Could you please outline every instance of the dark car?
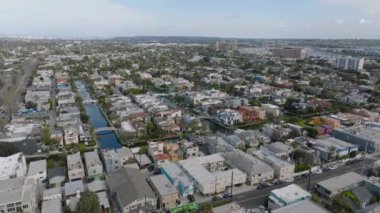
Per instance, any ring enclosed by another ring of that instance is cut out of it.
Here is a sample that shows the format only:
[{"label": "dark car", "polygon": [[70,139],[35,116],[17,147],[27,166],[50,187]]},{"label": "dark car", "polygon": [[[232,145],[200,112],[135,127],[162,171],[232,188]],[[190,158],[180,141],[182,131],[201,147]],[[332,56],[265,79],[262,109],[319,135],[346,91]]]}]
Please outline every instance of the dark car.
[{"label": "dark car", "polygon": [[327,167],[322,169],[323,172],[326,172],[330,171],[330,168]]},{"label": "dark car", "polygon": [[195,200],[194,196],[190,194],[188,196],[187,194],[187,198],[190,202],[194,202]]},{"label": "dark car", "polygon": [[230,193],[226,194],[224,194],[223,197],[225,199],[231,198],[232,196],[232,194]]},{"label": "dark car", "polygon": [[305,174],[303,174],[302,173],[301,178],[305,178],[309,176],[309,173]]},{"label": "dark car", "polygon": [[278,180],[274,182],[274,185],[280,185],[284,183],[283,181],[279,180]]},{"label": "dark car", "polygon": [[346,165],[350,165],[356,162],[354,161],[350,161],[352,160],[348,161],[344,164]]},{"label": "dark car", "polygon": [[267,187],[268,187],[268,185],[264,183],[260,183],[257,187],[257,189],[261,190],[259,189],[263,189]]}]

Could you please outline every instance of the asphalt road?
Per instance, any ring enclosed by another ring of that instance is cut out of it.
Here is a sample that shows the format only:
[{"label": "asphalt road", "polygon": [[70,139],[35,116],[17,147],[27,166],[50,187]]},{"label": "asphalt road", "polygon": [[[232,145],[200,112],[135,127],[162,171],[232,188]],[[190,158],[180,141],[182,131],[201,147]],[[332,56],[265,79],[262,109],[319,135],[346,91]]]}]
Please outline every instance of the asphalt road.
[{"label": "asphalt road", "polygon": [[[29,79],[33,72],[39,64],[39,60],[36,58],[31,58],[22,63],[22,69],[24,69],[24,74],[18,82],[15,90],[11,91],[13,93],[11,97],[8,102],[4,104],[2,108],[3,110],[4,111],[8,113],[10,110],[12,113],[17,111],[19,109],[19,105],[23,100],[21,93],[22,90],[26,89]],[[6,114],[2,114],[0,117],[7,118],[5,117],[10,116]]]},{"label": "asphalt road", "polygon": [[[308,184],[308,177],[296,180],[291,183],[287,183],[277,186],[273,186],[259,190],[255,190],[239,194],[233,197],[233,200],[243,207],[247,209],[252,209],[257,208],[261,205],[265,205],[266,203],[267,197],[271,191],[278,188],[282,188],[288,185],[292,184],[296,184],[306,189]],[[310,190],[319,182],[345,173],[352,172],[356,172],[360,174],[362,169],[362,164],[363,163],[359,162],[354,164],[341,166],[334,170],[332,170],[319,174],[312,174],[310,182]],[[366,166],[371,164],[376,160],[372,158],[370,159],[366,159]]]}]

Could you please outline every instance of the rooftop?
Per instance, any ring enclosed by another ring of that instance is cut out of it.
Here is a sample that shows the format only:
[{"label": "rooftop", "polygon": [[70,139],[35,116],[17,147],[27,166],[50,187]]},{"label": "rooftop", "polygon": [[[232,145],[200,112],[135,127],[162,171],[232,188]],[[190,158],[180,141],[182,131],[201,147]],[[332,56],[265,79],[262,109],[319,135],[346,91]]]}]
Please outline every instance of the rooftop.
[{"label": "rooftop", "polygon": [[320,206],[309,200],[304,200],[286,206],[281,208],[276,209],[271,211],[273,213],[328,213],[329,211]]},{"label": "rooftop", "polygon": [[122,168],[112,173],[108,174],[108,178],[107,182],[112,193],[117,193],[122,206],[124,206],[129,204],[137,199],[141,199],[145,197],[150,198],[155,198],[155,195],[151,188],[148,184],[145,174],[141,173],[138,169],[130,168]]},{"label": "rooftop", "polygon": [[51,200],[43,201],[42,206],[41,213],[60,213],[62,212],[62,208],[61,201],[58,199],[53,199]]},{"label": "rooftop", "polygon": [[292,184],[285,187],[278,189],[276,189],[271,191],[271,196],[274,195],[275,197],[280,199],[288,204],[300,199],[307,197],[311,197],[311,194],[297,185],[296,184]]},{"label": "rooftop", "polygon": [[318,183],[318,185],[332,192],[337,191],[339,191],[348,187],[356,184],[366,179],[362,176],[358,174],[353,172],[348,172],[350,173],[343,174],[339,176],[334,177],[327,180],[322,181]]},{"label": "rooftop", "polygon": [[191,185],[192,183],[189,177],[185,175],[183,171],[179,168],[177,164],[173,163],[169,163],[167,164],[163,164],[161,168],[167,173],[169,177],[173,179],[172,181],[175,182],[179,181],[183,183],[183,184],[187,186],[187,185]]},{"label": "rooftop", "polygon": [[176,188],[168,179],[165,175],[157,175],[155,176],[150,177],[151,184],[153,184],[155,188],[161,196],[176,194],[178,193],[177,189]]},{"label": "rooftop", "polygon": [[40,172],[41,172],[45,171],[46,173],[47,167],[47,162],[45,158],[44,160],[34,161],[32,161],[29,165],[28,176],[36,175],[37,174]]}]

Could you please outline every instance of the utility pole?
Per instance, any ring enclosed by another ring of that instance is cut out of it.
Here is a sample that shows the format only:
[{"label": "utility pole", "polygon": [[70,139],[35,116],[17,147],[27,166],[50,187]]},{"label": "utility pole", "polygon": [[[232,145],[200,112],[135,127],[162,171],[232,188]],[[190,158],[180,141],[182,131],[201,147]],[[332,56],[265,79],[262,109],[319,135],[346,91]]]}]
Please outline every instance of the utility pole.
[{"label": "utility pole", "polygon": [[362,167],[361,173],[363,176],[365,164],[365,159],[367,151],[368,146],[368,142],[366,142],[365,150],[363,156],[364,154],[363,158]]},{"label": "utility pole", "polygon": [[311,171],[313,164],[313,155],[310,155],[310,159],[308,160],[310,160],[309,165],[309,173],[308,180],[307,191],[311,190],[310,189],[311,175]]},{"label": "utility pole", "polygon": [[216,198],[217,190],[217,175],[215,178],[215,196]]},{"label": "utility pole", "polygon": [[232,202],[233,188],[234,185],[233,184],[234,173],[232,170],[231,177],[231,183],[230,198],[231,203]]}]

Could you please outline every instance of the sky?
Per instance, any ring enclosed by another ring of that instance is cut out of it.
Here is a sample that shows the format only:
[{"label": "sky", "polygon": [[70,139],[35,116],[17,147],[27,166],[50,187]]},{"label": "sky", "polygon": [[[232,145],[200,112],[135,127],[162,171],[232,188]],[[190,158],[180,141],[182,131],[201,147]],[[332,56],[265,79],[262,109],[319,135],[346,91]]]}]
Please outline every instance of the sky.
[{"label": "sky", "polygon": [[108,38],[122,36],[199,36],[247,38],[361,38],[380,39],[380,0],[0,0],[0,36],[15,37],[27,36],[38,37],[85,38]]}]

